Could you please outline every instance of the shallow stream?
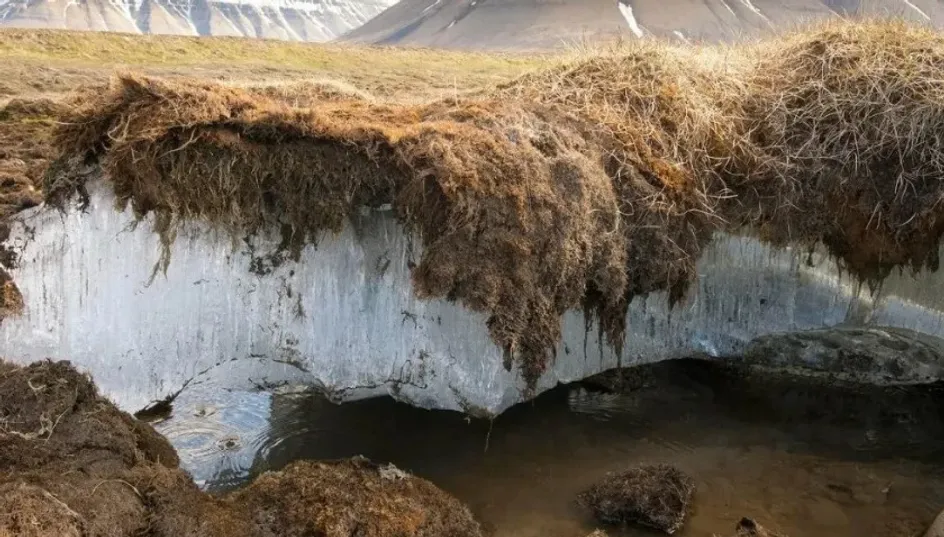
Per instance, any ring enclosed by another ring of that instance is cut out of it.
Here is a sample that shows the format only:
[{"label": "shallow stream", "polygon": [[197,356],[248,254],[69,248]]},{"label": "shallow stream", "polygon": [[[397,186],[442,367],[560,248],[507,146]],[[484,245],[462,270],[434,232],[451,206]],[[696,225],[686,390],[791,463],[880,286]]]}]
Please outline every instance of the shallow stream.
[{"label": "shallow stream", "polygon": [[[239,486],[261,471],[277,469],[296,459],[327,459],[363,455],[380,462],[390,462],[426,478],[466,502],[486,528],[497,537],[582,537],[598,526],[573,500],[577,493],[610,471],[645,462],[670,462],[691,474],[698,484],[692,516],[680,534],[685,537],[729,536],[736,521],[745,515],[793,537],[912,537],[921,531],[944,505],[944,385],[899,388],[844,386],[794,378],[765,376],[702,362],[685,360],[648,366],[633,371],[621,389],[607,392],[591,385],[560,386],[529,403],[516,406],[492,422],[468,419],[457,413],[420,410],[385,398],[335,405],[315,394],[229,392],[205,385],[189,389],[175,401],[172,416],[156,424],[180,452],[182,462],[202,487],[219,492]],[[630,530],[609,532],[612,536],[648,536],[656,533]]]}]

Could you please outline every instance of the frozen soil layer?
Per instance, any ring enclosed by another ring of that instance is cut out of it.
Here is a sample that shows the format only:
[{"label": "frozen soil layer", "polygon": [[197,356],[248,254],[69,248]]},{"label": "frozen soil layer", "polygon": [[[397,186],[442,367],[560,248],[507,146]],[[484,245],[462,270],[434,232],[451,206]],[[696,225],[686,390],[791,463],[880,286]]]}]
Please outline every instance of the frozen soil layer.
[{"label": "frozen soil layer", "polygon": [[43,362],[21,367],[0,363],[0,468],[0,537],[113,537],[145,535],[155,537],[248,535],[255,537],[317,535],[331,537],[404,535],[476,537],[482,533],[466,507],[433,485],[390,466],[380,466],[362,458],[325,462],[297,462],[278,472],[265,474],[246,488],[225,497],[213,497],[201,492],[178,466],[177,456],[167,441],[147,425],[116,409],[111,403],[99,396],[92,382],[65,362]]},{"label": "frozen soil layer", "polygon": [[[565,311],[581,310],[587,319],[598,321],[608,346],[620,354],[627,337],[626,315],[634,298],[665,291],[671,307],[683,299],[696,277],[696,263],[717,232],[749,232],[770,243],[811,249],[821,243],[855,278],[877,284],[895,270],[936,269],[944,216],[939,209],[944,148],[937,134],[944,125],[944,90],[936,83],[944,74],[944,36],[926,28],[887,22],[837,22],[747,45],[721,48],[671,45],[648,41],[570,61],[468,97],[406,105],[377,103],[356,95],[322,99],[298,109],[254,92],[200,82],[172,82],[128,76],[78,97],[55,137],[61,156],[47,174],[50,202],[82,197],[89,165],[100,165],[122,205],[130,205],[139,216],[151,215],[167,251],[183,222],[200,221],[240,236],[281,229],[281,261],[295,258],[327,232],[339,232],[361,207],[391,205],[398,220],[424,243],[423,254],[410,273],[417,298],[450,300],[483,315],[488,333],[504,355],[505,368],[519,367],[531,394],[557,353]],[[174,261],[165,254],[161,268]]]}]

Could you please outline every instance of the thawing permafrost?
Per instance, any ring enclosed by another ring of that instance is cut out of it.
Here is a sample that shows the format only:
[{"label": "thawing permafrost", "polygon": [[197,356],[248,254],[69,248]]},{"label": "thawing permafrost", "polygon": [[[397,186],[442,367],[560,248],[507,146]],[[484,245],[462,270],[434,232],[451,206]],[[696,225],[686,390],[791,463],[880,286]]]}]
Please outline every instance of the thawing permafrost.
[{"label": "thawing permafrost", "polygon": [[[110,188],[100,181],[89,183],[90,207],[62,212],[41,207],[20,214],[7,244],[20,256],[13,275],[27,303],[24,315],[0,323],[0,354],[23,363],[48,357],[69,359],[91,373],[103,392],[125,409],[135,410],[195,383],[209,382],[231,388],[274,387],[287,383],[314,385],[340,401],[387,394],[415,405],[493,415],[522,400],[524,383],[517,371],[504,369],[501,350],[490,340],[482,316],[443,300],[420,301],[413,295],[409,267],[421,254],[419,242],[404,234],[391,212],[363,209],[340,234],[328,236],[303,251],[299,260],[271,266],[276,236],[239,240],[201,224],[189,224],[170,246],[166,273],[155,269],[162,256],[161,242],[146,219],[137,224],[130,210],[116,212]],[[670,311],[665,293],[636,298],[629,308],[625,349],[619,358],[580,312],[568,312],[556,358],[538,384],[538,392],[612,368],[688,356],[719,357],[740,354],[759,336],[839,326],[898,327],[937,337],[944,335],[944,276],[927,272],[889,277],[876,296],[841,273],[826,255],[770,247],[751,238],[720,235],[700,258],[698,279],[683,302]],[[863,378],[880,383],[924,382],[942,377],[941,353],[902,353],[911,361]]]}]

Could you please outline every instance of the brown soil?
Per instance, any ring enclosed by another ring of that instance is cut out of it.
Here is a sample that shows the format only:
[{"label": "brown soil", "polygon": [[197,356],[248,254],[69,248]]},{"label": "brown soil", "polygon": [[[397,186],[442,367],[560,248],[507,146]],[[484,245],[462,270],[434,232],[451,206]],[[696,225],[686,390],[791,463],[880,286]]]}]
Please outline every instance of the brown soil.
[{"label": "brown soil", "polygon": [[298,462],[279,472],[265,474],[247,488],[219,499],[201,492],[180,468],[172,447],[148,425],[120,411],[99,396],[88,378],[77,373],[67,362],[43,362],[20,368],[0,362],[0,491],[0,537],[176,537],[183,536],[228,537],[236,534],[257,537],[296,537],[319,535],[326,537],[437,536],[477,537],[482,533],[466,507],[430,483],[393,468],[376,465],[364,459],[328,462]]},{"label": "brown soil", "polygon": [[684,524],[695,489],[694,481],[686,474],[674,467],[667,465],[643,465],[621,472],[611,474],[579,495],[578,499],[581,504],[592,510],[596,518],[602,522],[610,524],[637,524],[658,529],[670,534],[679,530]]},{"label": "brown soil", "polygon": [[275,91],[126,76],[77,98],[55,138],[62,157],[48,176],[51,197],[69,197],[85,179],[73,173],[82,164],[100,165],[121,200],[142,215],[155,211],[166,243],[180,221],[197,218],[240,233],[276,226],[285,231],[284,244],[292,251],[342,227],[356,206],[392,203],[405,226],[419,234],[426,246],[412,277],[420,297],[444,297],[486,314],[490,334],[533,385],[555,354],[563,312],[577,308],[600,320],[610,343],[619,351],[624,340],[626,307],[635,296],[666,290],[672,303],[682,299],[695,276],[695,262],[716,231],[751,232],[775,243],[810,247],[821,241],[858,277],[876,283],[896,267],[937,268],[937,246],[944,229],[940,177],[944,167],[944,93],[934,82],[944,76],[944,36],[926,29],[885,22],[840,22],[749,45],[722,48],[686,47],[643,41],[534,73],[492,90],[429,104],[382,104],[361,96],[308,94],[295,105]]}]

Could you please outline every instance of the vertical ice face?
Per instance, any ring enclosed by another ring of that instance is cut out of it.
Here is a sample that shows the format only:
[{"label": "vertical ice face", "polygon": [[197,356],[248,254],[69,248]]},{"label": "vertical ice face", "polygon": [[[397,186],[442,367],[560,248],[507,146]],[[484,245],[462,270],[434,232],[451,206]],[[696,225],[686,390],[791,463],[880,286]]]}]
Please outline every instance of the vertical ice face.
[{"label": "vertical ice face", "polygon": [[[416,299],[409,272],[421,253],[421,244],[403,230],[389,211],[363,210],[344,230],[302,250],[299,260],[271,264],[278,236],[256,236],[247,245],[197,222],[180,231],[170,248],[167,272],[154,271],[163,249],[147,220],[136,225],[132,211],[115,211],[114,195],[102,181],[89,184],[90,204],[87,211],[37,208],[19,214],[7,244],[19,257],[12,274],[25,299],[25,314],[0,323],[0,355],[22,363],[47,358],[68,359],[91,374],[103,392],[125,409],[135,410],[196,383],[214,383],[225,388],[274,387],[287,383],[314,386],[340,401],[388,394],[411,405],[493,415],[528,397],[517,369],[503,367],[503,353],[489,338],[484,317],[450,301]],[[719,235],[698,261],[698,278],[683,302],[670,309],[665,292],[636,298],[627,310],[625,347],[620,355],[606,344],[597,327],[577,311],[566,312],[555,358],[535,388],[538,392],[613,368],[689,356],[726,357],[748,353],[770,366],[848,374],[861,382],[912,383],[943,378],[944,352],[935,344],[915,343],[886,333],[894,327],[937,338],[944,336],[944,272],[892,275],[876,295],[849,278],[826,254],[775,248],[748,237]],[[855,362],[828,355],[837,337],[821,330],[838,326],[856,329],[842,337],[857,349]],[[778,339],[778,334],[805,333],[802,338]],[[863,359],[869,346],[877,348],[870,360]],[[792,352],[766,352],[779,346]]]},{"label": "vertical ice face", "polygon": [[[61,28],[189,35],[231,35],[307,41],[327,41],[357,27],[393,4],[398,0],[0,0],[0,26]],[[80,6],[82,9],[67,9],[68,5]]]}]

